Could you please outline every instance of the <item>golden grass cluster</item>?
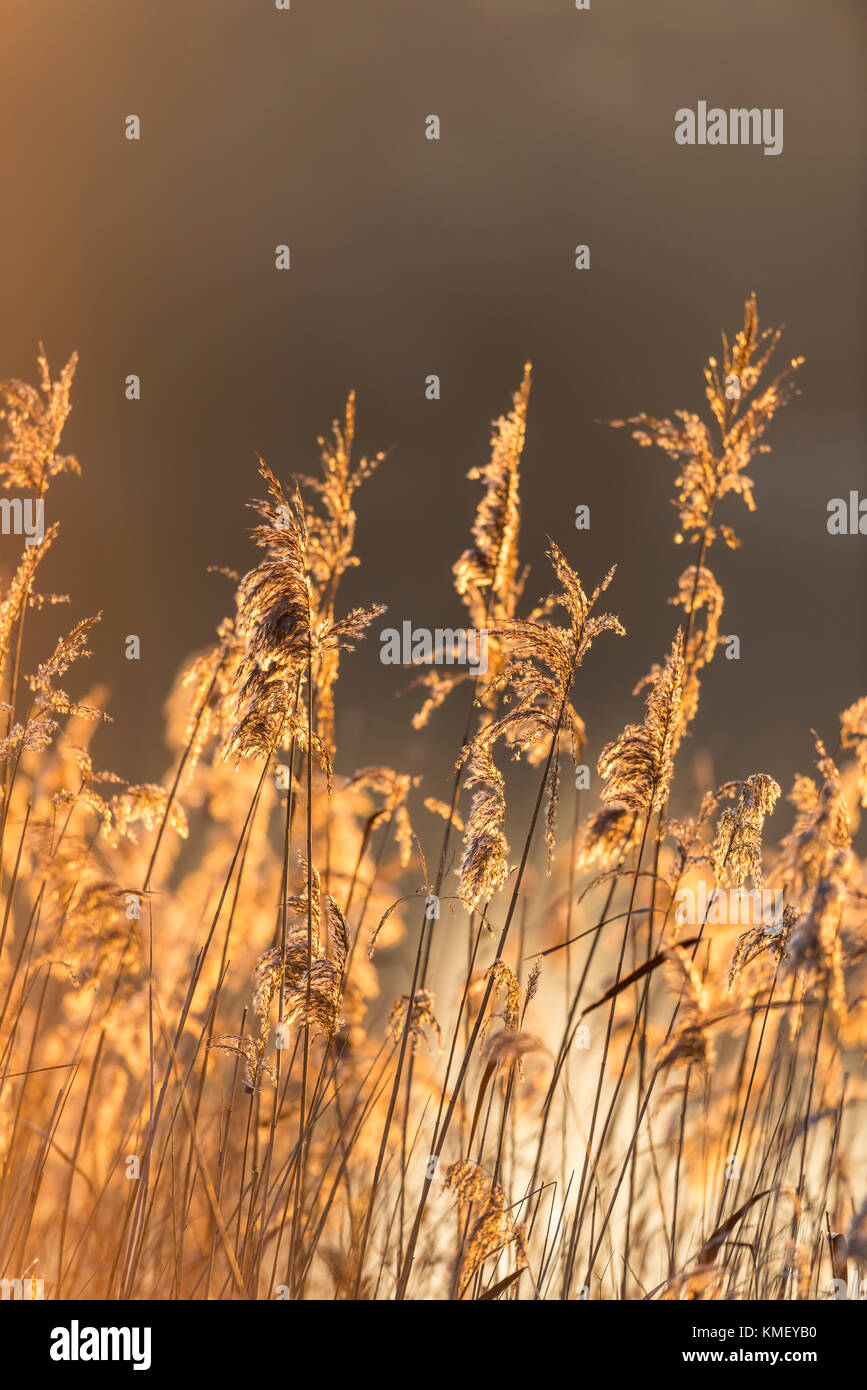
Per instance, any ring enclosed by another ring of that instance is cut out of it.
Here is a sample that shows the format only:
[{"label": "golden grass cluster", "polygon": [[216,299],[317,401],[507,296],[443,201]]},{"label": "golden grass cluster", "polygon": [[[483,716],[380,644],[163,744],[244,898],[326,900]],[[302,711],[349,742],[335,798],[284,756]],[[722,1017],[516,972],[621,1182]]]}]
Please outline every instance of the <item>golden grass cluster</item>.
[{"label": "golden grass cluster", "polygon": [[[450,802],[409,768],[344,768],[335,740],[335,703],[354,700],[350,652],[384,610],[341,606],[341,580],[355,557],[358,490],[383,457],[356,460],[354,398],[321,447],[320,475],[280,481],[263,461],[254,540],[262,557],[236,584],[234,610],[180,675],[167,706],[168,773],[136,786],[96,765],[91,743],[104,713],[104,692],[70,696],[97,617],[80,620],[61,638],[37,577],[58,526],[25,550],[0,602],[2,805],[0,825],[0,1278],[40,1277],[47,1298],[260,1299],[818,1299],[858,1289],[867,1250],[863,1143],[867,881],[854,841],[867,795],[867,696],[843,710],[835,740],[803,739],[814,766],[790,788],[794,826],[775,846],[770,828],[783,791],[769,769],[690,793],[704,763],[689,751],[691,728],[720,644],[723,591],[709,564],[713,543],[739,544],[726,518],[733,503],[756,507],[750,469],[774,416],[792,394],[797,358],[767,381],[779,333],[761,331],[753,298],[732,344],[705,369],[711,424],[692,411],[614,422],[675,460],[676,542],[693,546],[693,561],[673,580],[671,645],[638,687],[645,705],[604,748],[579,714],[586,682],[604,683],[607,644],[622,636],[614,571],[588,585],[552,539],[534,604],[520,548],[520,472],[532,380],[529,364],[508,414],[495,421],[469,545],[453,567],[466,628],[488,632],[488,670],[427,666],[418,728],[448,699],[464,702],[465,738],[444,760]],[[39,387],[3,385],[0,472],[4,486],[42,498],[57,475],[80,467],[60,451],[76,360],[54,381],[42,356]],[[764,886],[783,907],[771,919],[721,916],[715,889],[748,908]],[[29,675],[21,655],[35,621],[47,655]],[[708,909],[690,923],[676,905],[702,885]],[[573,767],[596,759],[596,793],[577,790]],[[535,790],[527,806],[508,766],[525,762]],[[404,979],[397,998],[382,997],[380,978]]]}]

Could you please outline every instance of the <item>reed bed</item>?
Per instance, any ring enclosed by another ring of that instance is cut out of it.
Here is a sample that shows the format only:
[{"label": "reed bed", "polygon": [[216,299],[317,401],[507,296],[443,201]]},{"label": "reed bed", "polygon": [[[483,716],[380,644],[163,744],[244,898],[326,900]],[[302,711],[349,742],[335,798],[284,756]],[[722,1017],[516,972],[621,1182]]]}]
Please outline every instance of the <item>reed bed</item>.
[{"label": "reed bed", "polygon": [[[45,552],[65,542],[56,524],[25,550],[0,600],[0,687],[3,697],[0,935],[0,1277],[42,1280],[46,1299],[778,1299],[858,1297],[867,1259],[863,1129],[865,1021],[865,872],[855,843],[867,792],[867,697],[845,707],[833,732],[797,731],[806,769],[788,792],[794,827],[774,838],[774,811],[785,794],[768,767],[716,785],[690,739],[703,688],[726,641],[715,555],[739,544],[730,522],[756,504],[751,476],[775,415],[794,395],[799,358],[771,367],[781,334],[762,329],[751,297],[741,327],[704,370],[707,411],[609,422],[669,456],[685,569],[673,563],[671,643],[634,691],[609,692],[632,722],[601,748],[580,715],[584,691],[606,682],[606,652],[623,637],[615,575],[578,577],[562,537],[527,569],[520,551],[521,465],[531,385],[530,367],[492,431],[489,461],[472,472],[478,506],[443,609],[453,628],[487,632],[487,670],[429,662],[395,679],[419,686],[414,725],[436,721],[445,700],[459,704],[465,732],[432,796],[412,767],[344,767],[335,738],[337,701],[364,702],[353,690],[352,648],[380,636],[384,609],[341,604],[341,580],[356,558],[357,502],[381,456],[358,457],[354,397],[320,446],[319,474],[281,480],[261,461],[254,567],[230,578],[235,600],[212,641],[183,668],[167,701],[167,771],[152,783],[132,785],[94,761],[107,698],[81,675],[97,616],[62,626],[55,596],[37,588]],[[38,386],[3,385],[0,471],[5,488],[39,498],[78,462],[60,451],[76,371],[74,357],[55,380],[41,355]],[[45,654],[30,674],[22,657],[37,637]],[[380,975],[404,980],[399,998],[383,998]]]}]

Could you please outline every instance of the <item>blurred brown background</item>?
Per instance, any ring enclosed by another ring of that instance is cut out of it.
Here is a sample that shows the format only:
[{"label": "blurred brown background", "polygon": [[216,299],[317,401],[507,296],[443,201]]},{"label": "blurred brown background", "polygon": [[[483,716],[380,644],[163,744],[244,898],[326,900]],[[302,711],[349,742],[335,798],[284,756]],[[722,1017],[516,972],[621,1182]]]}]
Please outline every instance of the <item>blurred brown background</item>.
[{"label": "blurred brown background", "polygon": [[[785,784],[810,762],[810,726],[834,739],[836,712],[865,692],[866,538],[827,536],[827,499],[867,485],[864,457],[864,8],[860,0],[596,1],[583,13],[566,0],[295,1],[287,14],[267,0],[160,0],[120,6],[113,0],[5,0],[0,49],[3,307],[0,375],[33,379],[39,339],[56,369],[76,347],[81,356],[66,444],[80,456],[85,475],[55,484],[46,519],[63,521],[47,581],[72,594],[72,617],[105,611],[89,675],[112,684],[114,724],[100,735],[101,762],[135,779],[161,772],[161,704],[178,663],[207,640],[229,604],[228,585],[207,564],[250,565],[246,500],[258,494],[257,451],[283,476],[316,467],[315,443],[355,386],[361,448],[391,455],[359,497],[361,568],[348,579],[345,602],[385,601],[390,621],[449,627],[459,618],[449,567],[464,547],[479,490],[464,474],[486,458],[490,418],[507,408],[527,356],[535,363],[524,481],[523,558],[533,563],[530,596],[546,591],[545,533],[556,537],[588,583],[619,562],[610,597],[630,636],[598,644],[576,694],[592,738],[591,755],[641,708],[628,692],[671,641],[675,614],[665,603],[690,555],[673,546],[672,465],[594,421],[641,410],[704,409],[702,362],[741,321],[744,296],[754,288],[764,324],[787,323],[785,354],[804,353],[801,394],[771,426],[772,454],[754,465],[758,511],[726,510],[744,548],[712,556],[727,597],[722,628],[741,635],[741,662],[718,661],[708,678],[695,743],[710,742],[719,779],[768,770]],[[408,726],[416,697],[394,698],[402,673],[379,664],[377,639],[349,658],[339,722],[342,770],[379,761],[431,772],[428,794],[441,795],[465,710],[462,699],[420,738]],[[784,153],[771,159],[758,148],[680,148],[674,142],[674,111],[705,98],[711,105],[784,107]],[[124,635],[142,636],[141,662],[123,660]],[[573,530],[577,503],[591,505],[590,534]],[[20,547],[10,536],[0,540],[0,563],[8,570]],[[292,271],[274,270],[274,246],[291,245]],[[143,400],[124,400],[126,374],[141,375]],[[576,243],[591,245],[591,271],[573,269]],[[141,116],[141,142],[124,139],[126,114]],[[442,400],[425,401],[427,374],[441,376]],[[443,122],[438,144],[423,138],[429,112]]]}]

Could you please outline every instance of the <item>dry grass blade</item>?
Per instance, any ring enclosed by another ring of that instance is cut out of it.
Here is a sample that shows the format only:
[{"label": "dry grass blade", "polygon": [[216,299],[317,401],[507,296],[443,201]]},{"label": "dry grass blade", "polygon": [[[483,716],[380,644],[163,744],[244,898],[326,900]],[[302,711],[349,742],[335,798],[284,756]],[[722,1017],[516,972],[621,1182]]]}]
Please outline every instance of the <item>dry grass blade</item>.
[{"label": "dry grass blade", "polygon": [[[585,1007],[582,1013],[583,1017],[622,993],[632,985],[642,978],[648,975],[670,959],[669,950],[657,954],[628,975],[622,978],[591,1004]],[[694,937],[677,942],[678,948],[684,948],[696,945],[700,938]]]}]

